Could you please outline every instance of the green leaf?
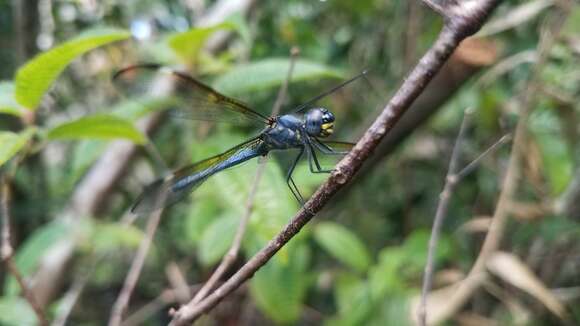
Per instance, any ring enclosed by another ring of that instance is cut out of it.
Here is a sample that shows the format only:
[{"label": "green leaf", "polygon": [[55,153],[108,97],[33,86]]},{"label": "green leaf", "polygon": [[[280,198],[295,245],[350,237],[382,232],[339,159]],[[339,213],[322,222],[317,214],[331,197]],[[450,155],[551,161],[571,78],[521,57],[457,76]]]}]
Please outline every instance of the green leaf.
[{"label": "green leaf", "polygon": [[[28,238],[16,253],[15,260],[17,266],[24,277],[29,276],[33,271],[47,251],[55,244],[60,241],[68,241],[73,235],[70,231],[70,226],[61,221],[55,221],[44,226],[39,229]],[[16,295],[19,291],[19,286],[12,276],[6,280],[6,295]]]},{"label": "green leaf", "polygon": [[342,274],[337,277],[337,282],[334,295],[339,309],[338,316],[334,319],[328,320],[324,325],[367,325],[366,321],[369,317],[373,308],[373,304],[369,292],[370,290],[368,284],[364,281],[347,274]]},{"label": "green leaf", "polygon": [[32,308],[29,304],[24,298],[16,297],[4,297],[0,299],[0,324],[6,326],[20,326],[37,325],[36,316]]},{"label": "green leaf", "polygon": [[196,194],[196,199],[185,219],[183,226],[185,228],[184,232],[190,244],[196,244],[202,237],[204,232],[218,216],[219,211],[214,200],[210,198],[199,196],[201,195]]},{"label": "green leaf", "polygon": [[331,222],[324,222],[317,225],[314,232],[315,240],[330,254],[343,263],[360,272],[366,271],[370,264],[371,260],[368,250],[364,244],[356,235],[346,228],[338,224]]},{"label": "green leaf", "polygon": [[97,223],[92,229],[90,240],[90,244],[97,253],[113,253],[123,248],[133,249],[138,247],[143,237],[143,232],[134,226],[127,226],[116,223]]},{"label": "green leaf", "polygon": [[[287,77],[287,73],[290,63],[289,59],[277,58],[271,58],[236,67],[218,78],[213,85],[219,90],[227,94],[238,94],[251,92],[281,85]],[[297,60],[294,69],[292,77],[292,82],[324,78],[343,78],[345,74],[335,69],[315,62],[304,60]]]},{"label": "green leaf", "polygon": [[44,94],[50,87],[64,69],[77,57],[97,47],[116,41],[125,39],[129,37],[130,33],[124,30],[106,29],[100,29],[87,31],[76,38],[67,42],[48,51],[38,55],[17,71],[16,80],[15,97],[18,103],[27,108],[33,110],[37,108]]},{"label": "green leaf", "polygon": [[0,167],[20,151],[32,137],[36,133],[37,129],[35,128],[29,128],[19,133],[7,132],[0,132]]},{"label": "green leaf", "polygon": [[0,81],[0,113],[10,114],[12,115],[19,116],[23,113],[23,108],[17,103],[14,97],[14,83],[7,81]]},{"label": "green leaf", "polygon": [[168,40],[169,45],[172,49],[180,58],[186,62],[196,62],[203,47],[208,38],[215,32],[221,30],[233,29],[236,27],[233,23],[225,22],[220,24],[208,27],[194,28],[187,31],[171,35]]},{"label": "green leaf", "polygon": [[308,255],[308,248],[304,244],[293,248],[286,263],[282,263],[280,260],[274,259],[270,261],[255,274],[250,284],[250,291],[258,307],[268,316],[278,323],[285,323],[294,322],[300,317],[304,298],[309,284],[308,276],[305,272],[307,266],[300,262],[304,257]]},{"label": "green leaf", "polygon": [[99,114],[80,118],[76,120],[62,124],[50,130],[47,135],[48,139],[101,139],[101,140],[122,138],[130,140],[138,144],[142,144],[146,142],[146,137],[130,122],[121,118],[106,114]]},{"label": "green leaf", "polygon": [[208,266],[215,264],[223,257],[231,245],[235,234],[238,223],[238,219],[233,217],[222,217],[213,221],[211,225],[209,225],[203,233],[200,241],[199,252],[199,258],[203,265]]}]

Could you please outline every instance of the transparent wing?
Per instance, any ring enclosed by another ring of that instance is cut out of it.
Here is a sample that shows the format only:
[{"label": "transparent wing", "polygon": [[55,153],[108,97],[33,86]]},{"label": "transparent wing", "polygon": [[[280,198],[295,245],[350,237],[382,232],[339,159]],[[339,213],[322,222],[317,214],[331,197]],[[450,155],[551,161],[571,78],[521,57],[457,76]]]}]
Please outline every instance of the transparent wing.
[{"label": "transparent wing", "polygon": [[357,80],[360,78],[366,78],[367,73],[368,75],[368,70],[365,70],[353,77],[331,88],[309,100],[297,107],[290,111],[294,113],[304,112],[313,104],[322,99],[330,95]]},{"label": "transparent wing", "polygon": [[195,163],[177,170],[164,178],[155,181],[147,186],[138,198],[131,210],[132,213],[141,214],[157,210],[163,207],[171,205],[183,199],[199,186],[212,175],[220,171],[259,155],[264,155],[261,150],[263,141],[257,137],[238,145],[221,154],[209,158]]},{"label": "transparent wing", "polygon": [[113,82],[118,89],[129,96],[134,97],[137,101],[159,97],[168,101],[169,105],[173,110],[172,115],[183,118],[197,120],[225,122],[240,124],[253,124],[262,126],[268,122],[268,117],[251,109],[245,104],[235,99],[223,95],[187,74],[156,64],[141,64],[127,67],[117,72],[113,77]]}]

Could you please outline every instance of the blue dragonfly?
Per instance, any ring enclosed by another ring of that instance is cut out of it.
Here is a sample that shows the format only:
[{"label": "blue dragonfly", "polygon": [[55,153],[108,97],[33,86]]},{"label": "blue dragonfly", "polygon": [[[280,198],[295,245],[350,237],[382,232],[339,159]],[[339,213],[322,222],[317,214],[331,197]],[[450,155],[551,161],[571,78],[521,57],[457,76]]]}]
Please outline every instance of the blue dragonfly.
[{"label": "blue dragonfly", "polygon": [[[262,157],[273,151],[280,151],[294,149],[298,151],[286,174],[286,182],[294,197],[303,205],[304,199],[292,177],[297,164],[305,154],[312,173],[328,173],[332,171],[321,167],[317,152],[327,155],[344,155],[355,145],[347,142],[329,141],[322,140],[333,134],[335,117],[327,108],[313,106],[316,102],[348,84],[366,75],[365,71],[324,92],[283,115],[268,117],[252,109],[242,102],[222,94],[187,74],[156,64],[140,64],[127,67],[116,72],[113,78],[115,84],[126,92],[142,92],[141,96],[153,96],[157,93],[163,93],[174,108],[173,115],[188,119],[260,125],[263,129],[256,136],[222,153],[181,168],[166,176],[147,185],[132,207],[131,212],[141,214],[153,211],[180,201],[214,174],[257,157]],[[170,89],[159,91],[161,78]]]}]

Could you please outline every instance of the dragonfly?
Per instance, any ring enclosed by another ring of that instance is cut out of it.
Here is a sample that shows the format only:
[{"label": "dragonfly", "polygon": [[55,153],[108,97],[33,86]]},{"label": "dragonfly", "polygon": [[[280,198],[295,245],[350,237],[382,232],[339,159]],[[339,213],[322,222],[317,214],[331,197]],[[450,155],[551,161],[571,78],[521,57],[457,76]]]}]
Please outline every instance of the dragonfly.
[{"label": "dragonfly", "polygon": [[[275,116],[265,116],[241,101],[224,95],[186,73],[157,64],[138,64],[123,68],[114,74],[113,79],[115,84],[126,92],[142,92],[141,96],[149,96],[153,94],[165,92],[169,102],[174,109],[171,114],[181,118],[242,124],[246,123],[262,126],[262,130],[255,136],[222,153],[181,168],[147,185],[132,207],[131,213],[140,214],[151,212],[178,202],[186,197],[209,178],[219,172],[233,167],[257,157],[264,157],[273,151],[298,150],[286,174],[286,182],[293,196],[303,205],[304,200],[293,178],[293,173],[299,161],[306,155],[311,173],[330,173],[333,169],[326,169],[321,166],[318,154],[327,155],[346,155],[354,145],[354,143],[326,140],[334,131],[335,115],[326,108],[315,106],[316,102],[367,74],[365,71],[331,88],[291,110],[287,113]],[[170,90],[159,90],[162,80],[170,86]]]}]

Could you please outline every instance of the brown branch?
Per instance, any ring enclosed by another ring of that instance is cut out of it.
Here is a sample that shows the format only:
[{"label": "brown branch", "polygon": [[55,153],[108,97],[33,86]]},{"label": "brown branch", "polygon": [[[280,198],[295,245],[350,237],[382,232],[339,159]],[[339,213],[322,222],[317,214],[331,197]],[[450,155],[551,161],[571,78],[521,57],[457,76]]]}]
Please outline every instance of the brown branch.
[{"label": "brown branch", "polygon": [[[212,290],[216,284],[235,261],[238,255],[246,229],[249,220],[253,211],[254,203],[254,199],[257,192],[260,181],[265,170],[265,165],[267,161],[267,157],[259,164],[246,204],[244,214],[240,220],[232,245],[222,260],[217,268],[206,283],[196,294],[192,301],[193,305],[199,303]],[[279,114],[283,103],[286,98],[288,87],[294,68],[296,59],[299,53],[298,48],[292,48],[290,64],[286,78],[280,89],[272,110],[271,116],[275,116]]]},{"label": "brown branch", "polygon": [[464,13],[448,21],[433,45],[407,77],[401,86],[379,116],[347,156],[338,164],[328,180],[318,189],[297,214],[284,228],[281,232],[253,257],[235,274],[220,287],[197,305],[189,304],[182,307],[176,312],[172,321],[171,325],[185,325],[190,323],[219,303],[226,296],[246,281],[262,266],[285,244],[300,231],[302,227],[312,219],[313,214],[321,210],[338,190],[351,180],[381,140],[393,127],[407,109],[428,84],[461,41],[478,30],[500,0],[481,0],[479,1],[467,1],[453,4],[452,12],[461,12],[464,2],[469,4]]},{"label": "brown branch", "polygon": [[48,321],[42,308],[38,303],[33,293],[26,283],[16,264],[13,259],[14,251],[11,244],[11,240],[10,225],[11,221],[10,216],[10,203],[11,197],[9,183],[6,175],[0,175],[0,190],[1,196],[0,201],[2,220],[2,225],[1,242],[0,255],[2,260],[5,264],[9,273],[15,278],[21,289],[25,298],[32,308],[38,320],[40,325],[46,326],[48,325]]},{"label": "brown branch", "polygon": [[431,289],[432,285],[432,276],[434,268],[434,258],[437,245],[443,222],[447,214],[449,201],[456,187],[460,181],[477,167],[483,158],[492,152],[509,139],[507,135],[503,137],[495,143],[462,169],[458,172],[458,165],[460,154],[460,149],[465,138],[465,131],[468,125],[471,121],[472,110],[468,109],[465,113],[452,153],[447,174],[445,180],[444,188],[440,195],[439,203],[437,207],[432,229],[431,235],[428,246],[428,254],[424,272],[421,299],[418,311],[418,315],[419,325],[425,326],[427,317],[427,295]]}]

